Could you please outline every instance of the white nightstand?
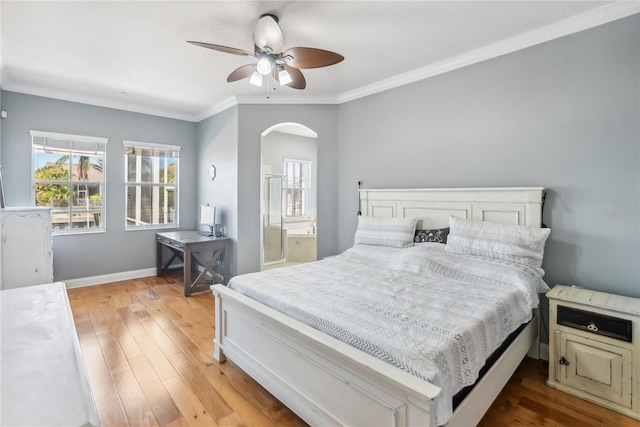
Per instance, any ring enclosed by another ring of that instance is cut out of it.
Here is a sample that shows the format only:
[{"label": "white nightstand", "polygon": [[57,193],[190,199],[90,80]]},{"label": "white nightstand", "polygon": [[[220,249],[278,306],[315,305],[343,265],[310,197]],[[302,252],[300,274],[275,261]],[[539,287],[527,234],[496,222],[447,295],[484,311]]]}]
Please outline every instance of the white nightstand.
[{"label": "white nightstand", "polygon": [[549,370],[548,385],[572,394],[637,419],[640,419],[640,299],[627,297],[562,285],[558,285],[548,292],[550,321],[549,330]]}]

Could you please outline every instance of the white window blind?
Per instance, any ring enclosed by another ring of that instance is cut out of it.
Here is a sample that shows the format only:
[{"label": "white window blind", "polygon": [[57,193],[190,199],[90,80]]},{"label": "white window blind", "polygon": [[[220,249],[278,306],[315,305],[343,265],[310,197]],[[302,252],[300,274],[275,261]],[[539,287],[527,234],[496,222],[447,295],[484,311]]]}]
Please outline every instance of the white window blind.
[{"label": "white window blind", "polygon": [[125,229],[178,227],[178,173],[180,146],[130,141],[124,141],[125,161],[125,190],[126,202]]},{"label": "white window blind", "polygon": [[310,182],[312,161],[284,159],[284,170],[283,189],[285,218],[297,218],[301,219],[310,217],[310,195],[311,189]]}]

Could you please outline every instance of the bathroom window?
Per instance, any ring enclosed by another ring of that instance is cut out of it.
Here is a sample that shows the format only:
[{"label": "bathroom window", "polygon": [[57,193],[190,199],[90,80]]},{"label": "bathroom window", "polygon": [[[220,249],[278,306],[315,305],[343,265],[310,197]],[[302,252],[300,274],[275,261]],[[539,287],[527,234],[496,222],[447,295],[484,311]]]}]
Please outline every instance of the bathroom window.
[{"label": "bathroom window", "polygon": [[283,195],[283,200],[284,214],[285,218],[298,219],[303,219],[310,218],[311,209],[310,204],[311,199],[310,195],[311,191],[311,169],[312,161],[285,159],[284,164]]}]

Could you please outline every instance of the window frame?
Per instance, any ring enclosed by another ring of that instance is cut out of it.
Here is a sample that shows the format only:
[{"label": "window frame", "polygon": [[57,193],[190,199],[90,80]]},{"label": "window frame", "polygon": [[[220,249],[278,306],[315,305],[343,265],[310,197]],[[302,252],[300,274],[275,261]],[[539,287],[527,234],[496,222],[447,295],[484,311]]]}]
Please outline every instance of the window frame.
[{"label": "window frame", "polygon": [[[283,205],[283,217],[287,222],[300,221],[307,221],[312,219],[312,189],[311,185],[313,161],[296,159],[284,158],[283,161],[283,169],[282,192],[286,195],[287,190],[293,189],[294,190],[297,188],[305,192],[304,207],[304,216],[288,216],[288,207],[285,195]],[[287,163],[297,163],[302,165],[301,172],[302,176],[306,178],[304,186],[296,187],[289,187],[288,184]],[[305,166],[309,169],[305,172],[304,170]],[[291,202],[295,205],[295,200]]]},{"label": "window frame", "polygon": [[[179,228],[179,173],[180,167],[179,154],[182,147],[174,145],[127,140],[123,140],[124,152],[124,223],[125,231],[136,231],[160,229],[174,229]],[[128,225],[129,218],[127,213],[128,207],[128,188],[131,186],[147,186],[153,188],[172,186],[174,187],[175,210],[174,216],[175,220],[173,223],[147,224]],[[131,148],[146,149],[176,152],[178,154],[169,158],[175,159],[175,182],[170,184],[165,182],[143,182],[129,181],[128,172],[128,159],[127,148]]]},{"label": "window frame", "polygon": [[[74,210],[73,197],[70,198],[68,207],[69,217],[68,228],[58,229],[52,227],[52,235],[67,235],[101,233],[106,232],[106,223],[107,165],[107,150],[108,138],[60,133],[44,131],[30,130],[31,142],[31,203],[36,207],[36,190],[37,184],[65,185],[69,186],[71,195],[74,187],[82,185],[86,186],[96,185],[100,187],[101,204],[100,205],[101,225],[96,227],[72,228]],[[35,138],[41,138],[45,139],[42,150],[46,145],[46,139],[68,142],[68,148],[55,147],[55,150],[60,152],[69,151],[69,178],[65,180],[36,180],[36,143]],[[95,144],[96,148],[95,152],[102,155],[102,181],[88,180],[73,180],[71,170],[74,156],[82,156],[83,152],[79,149],[74,150],[73,142],[87,144]],[[51,207],[53,213],[62,209]],[[88,212],[85,207],[81,212]]]}]

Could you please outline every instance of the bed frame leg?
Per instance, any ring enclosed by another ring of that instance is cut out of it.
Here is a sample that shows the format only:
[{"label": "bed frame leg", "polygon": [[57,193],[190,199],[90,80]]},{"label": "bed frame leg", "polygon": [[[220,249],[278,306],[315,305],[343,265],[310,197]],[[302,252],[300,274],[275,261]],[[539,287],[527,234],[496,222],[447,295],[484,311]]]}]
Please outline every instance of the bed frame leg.
[{"label": "bed frame leg", "polygon": [[218,362],[221,363],[226,361],[226,356],[223,351],[218,344],[216,340],[213,340],[214,348],[213,358]]},{"label": "bed frame leg", "polygon": [[213,357],[217,362],[221,363],[226,361],[226,357],[222,349],[219,344],[222,339],[222,331],[224,320],[221,296],[215,289],[216,286],[223,286],[221,285],[212,285],[211,288],[215,297],[214,307],[215,319],[215,325],[214,327],[215,331],[214,340],[213,338],[214,350]]},{"label": "bed frame leg", "polygon": [[540,359],[540,323],[541,325],[540,319],[539,308],[534,310],[534,315],[533,313],[534,318],[531,322],[536,322],[535,325],[536,330],[535,334],[536,338],[533,344],[529,350],[527,356],[534,359]]}]

